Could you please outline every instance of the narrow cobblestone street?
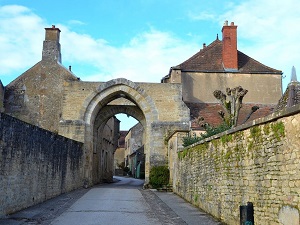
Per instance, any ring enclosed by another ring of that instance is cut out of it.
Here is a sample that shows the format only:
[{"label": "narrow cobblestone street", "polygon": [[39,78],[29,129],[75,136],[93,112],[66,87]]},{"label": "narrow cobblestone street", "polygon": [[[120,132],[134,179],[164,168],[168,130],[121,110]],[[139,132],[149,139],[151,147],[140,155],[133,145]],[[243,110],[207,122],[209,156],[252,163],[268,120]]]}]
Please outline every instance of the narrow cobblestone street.
[{"label": "narrow cobblestone street", "polygon": [[121,177],[115,177],[116,182],[109,184],[102,184],[89,189],[80,189],[67,194],[62,195],[56,198],[9,216],[0,220],[0,225],[23,225],[28,224],[33,225],[37,224],[48,225],[106,225],[155,225],[179,225],[183,224],[204,225],[218,225],[222,224],[213,218],[189,204],[179,197],[172,193],[168,192],[159,192],[152,190],[142,190],[143,180]]}]

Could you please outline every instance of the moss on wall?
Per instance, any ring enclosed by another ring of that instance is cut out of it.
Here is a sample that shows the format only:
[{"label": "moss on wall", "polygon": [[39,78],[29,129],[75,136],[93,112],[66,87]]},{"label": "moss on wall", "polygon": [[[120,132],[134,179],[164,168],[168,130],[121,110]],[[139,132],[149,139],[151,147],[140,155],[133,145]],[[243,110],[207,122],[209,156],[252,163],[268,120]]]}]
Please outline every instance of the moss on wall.
[{"label": "moss on wall", "polygon": [[300,174],[296,171],[300,162],[300,139],[289,135],[292,130],[295,135],[300,134],[300,125],[296,122],[300,120],[300,114],[297,114],[296,118],[286,118],[258,125],[205,142],[178,152],[178,161],[173,184],[175,192],[197,206],[229,224],[239,224],[239,206],[247,203],[248,201],[253,202],[255,209],[255,221],[259,221],[261,225],[268,224],[279,224],[278,219],[278,212],[283,205],[291,205],[291,200],[294,208],[300,207],[300,198],[298,190],[300,183]]}]

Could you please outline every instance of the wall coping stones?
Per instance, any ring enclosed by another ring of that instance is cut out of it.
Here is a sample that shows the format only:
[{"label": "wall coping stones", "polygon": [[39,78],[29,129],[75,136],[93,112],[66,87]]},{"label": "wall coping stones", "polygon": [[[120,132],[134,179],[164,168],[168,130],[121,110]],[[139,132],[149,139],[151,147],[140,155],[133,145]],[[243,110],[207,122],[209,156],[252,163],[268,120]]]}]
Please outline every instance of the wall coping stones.
[{"label": "wall coping stones", "polygon": [[[275,112],[265,117],[260,118],[246,123],[233,128],[218,134],[212,136],[195,143],[180,150],[183,151],[184,149],[188,149],[196,146],[203,143],[208,142],[212,140],[217,139],[225,135],[231,134],[240,131],[245,130],[253,126],[262,124],[278,120],[278,119],[300,113],[300,104],[287,108],[277,112]],[[171,137],[175,132],[173,134],[168,137],[169,140]]]}]

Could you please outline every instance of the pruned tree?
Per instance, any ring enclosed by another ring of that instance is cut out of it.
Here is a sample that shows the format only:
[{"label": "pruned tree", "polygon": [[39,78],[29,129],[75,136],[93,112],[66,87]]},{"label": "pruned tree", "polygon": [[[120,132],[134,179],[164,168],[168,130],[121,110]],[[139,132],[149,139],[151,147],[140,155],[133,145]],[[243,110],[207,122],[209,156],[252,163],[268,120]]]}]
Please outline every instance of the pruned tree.
[{"label": "pruned tree", "polygon": [[247,94],[248,90],[244,89],[240,86],[231,89],[230,88],[226,88],[226,94],[219,90],[215,90],[213,93],[214,97],[219,100],[219,101],[225,110],[225,112],[229,115],[226,119],[225,113],[221,111],[219,114],[225,122],[226,122],[232,127],[238,126],[237,125],[237,123],[240,109],[242,106],[242,101],[245,95]]}]

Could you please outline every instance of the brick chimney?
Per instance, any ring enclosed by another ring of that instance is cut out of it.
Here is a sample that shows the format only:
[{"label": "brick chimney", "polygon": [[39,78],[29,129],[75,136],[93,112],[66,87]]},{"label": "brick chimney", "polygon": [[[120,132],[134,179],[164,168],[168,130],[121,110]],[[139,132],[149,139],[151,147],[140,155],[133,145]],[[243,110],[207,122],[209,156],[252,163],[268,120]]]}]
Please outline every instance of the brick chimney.
[{"label": "brick chimney", "polygon": [[226,20],[222,29],[222,38],[223,46],[222,57],[224,69],[227,70],[237,71],[238,69],[238,62],[237,43],[237,26],[235,26],[233,21],[229,26],[227,21]]},{"label": "brick chimney", "polygon": [[53,24],[51,28],[45,28],[46,32],[45,33],[45,39],[43,43],[43,49],[42,56],[42,60],[51,61],[55,61],[61,63],[61,49],[59,41],[60,37],[60,29],[56,28]]}]

